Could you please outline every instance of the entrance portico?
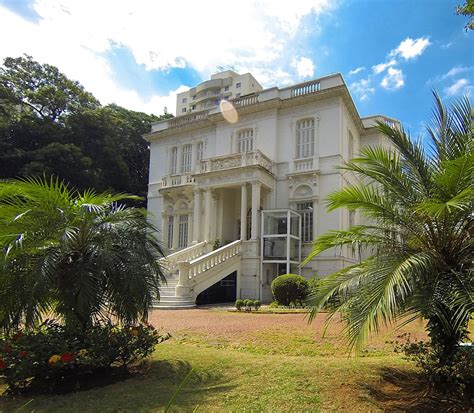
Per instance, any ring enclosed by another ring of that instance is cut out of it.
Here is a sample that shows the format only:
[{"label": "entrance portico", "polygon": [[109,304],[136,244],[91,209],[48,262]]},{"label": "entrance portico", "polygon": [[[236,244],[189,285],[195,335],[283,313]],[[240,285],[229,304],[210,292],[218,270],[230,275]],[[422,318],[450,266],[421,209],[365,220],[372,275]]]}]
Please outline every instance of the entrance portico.
[{"label": "entrance portico", "polygon": [[201,161],[201,172],[194,174],[195,187],[194,192],[193,243],[218,239],[223,242],[237,240],[235,239],[258,241],[260,233],[259,212],[267,203],[267,198],[274,188],[275,184],[275,178],[271,171],[271,162],[259,151],[207,159]]}]

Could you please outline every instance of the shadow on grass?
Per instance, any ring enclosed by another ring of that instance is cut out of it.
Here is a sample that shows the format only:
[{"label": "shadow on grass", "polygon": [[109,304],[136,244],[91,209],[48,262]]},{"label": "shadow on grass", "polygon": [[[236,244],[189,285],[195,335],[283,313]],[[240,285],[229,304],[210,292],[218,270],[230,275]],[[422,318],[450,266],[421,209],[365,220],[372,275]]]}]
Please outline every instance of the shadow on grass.
[{"label": "shadow on grass", "polygon": [[408,371],[392,368],[382,368],[380,371],[380,381],[376,384],[365,384],[364,386],[377,405],[385,412],[404,412],[417,413],[440,412],[465,412],[470,410],[466,408],[465,401],[452,399],[444,395],[437,394],[431,389],[425,376],[421,373],[413,371]]},{"label": "shadow on grass", "polygon": [[[32,400],[25,410],[39,412],[43,411],[68,412],[74,411],[89,412],[96,412],[137,411],[144,412],[161,411],[167,404],[192,367],[188,362],[181,360],[153,360],[138,367],[124,380],[88,390],[60,395],[48,395],[26,396],[12,398],[4,396],[0,396],[0,412],[7,412],[14,411]],[[171,411],[181,412],[192,411],[198,406],[205,409],[207,399],[213,397],[219,397],[219,393],[229,391],[233,386],[223,382],[220,375],[201,370],[194,369],[187,382],[173,404]]]}]

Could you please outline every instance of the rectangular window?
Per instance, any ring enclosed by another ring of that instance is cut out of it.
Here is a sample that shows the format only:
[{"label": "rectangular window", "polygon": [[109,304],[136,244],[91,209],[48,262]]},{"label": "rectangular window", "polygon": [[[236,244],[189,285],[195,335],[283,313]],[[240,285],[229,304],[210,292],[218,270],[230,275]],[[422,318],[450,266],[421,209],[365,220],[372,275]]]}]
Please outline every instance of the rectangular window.
[{"label": "rectangular window", "polygon": [[187,98],[182,98],[182,103],[186,103],[187,102]]},{"label": "rectangular window", "polygon": [[312,202],[302,202],[297,204],[297,210],[301,217],[301,238],[302,242],[311,242],[313,239],[313,206]]},{"label": "rectangular window", "polygon": [[253,151],[253,129],[247,129],[242,131],[238,132],[238,152],[242,153],[246,152]]},{"label": "rectangular window", "polygon": [[196,159],[198,162],[203,159],[203,142],[198,142],[196,152]]},{"label": "rectangular window", "polygon": [[170,174],[173,175],[177,173],[177,147],[173,147],[171,150],[170,167]]},{"label": "rectangular window", "polygon": [[238,98],[242,95],[239,93],[238,93],[236,94],[236,98]]},{"label": "rectangular window", "polygon": [[187,247],[188,241],[188,215],[180,215],[179,218],[179,229],[178,246],[179,248],[183,248]]},{"label": "rectangular window", "polygon": [[228,91],[229,90],[229,86],[226,86],[224,89],[224,91]]},{"label": "rectangular window", "polygon": [[192,145],[190,144],[186,144],[188,145],[184,145],[183,149],[182,158],[182,172],[184,173],[189,172],[191,171],[192,151]]},{"label": "rectangular window", "polygon": [[182,108],[182,113],[184,113],[188,110],[186,108]]},{"label": "rectangular window", "polygon": [[241,83],[239,82],[237,83],[236,84],[236,88],[241,88]]},{"label": "rectangular window", "polygon": [[167,231],[168,229],[167,238],[167,245],[168,249],[172,249],[173,245],[173,241],[174,223],[174,216],[170,216],[169,215],[168,220]]},{"label": "rectangular window", "polygon": [[315,137],[314,132],[314,119],[306,119],[296,123],[296,158],[303,158],[310,157],[314,156]]}]

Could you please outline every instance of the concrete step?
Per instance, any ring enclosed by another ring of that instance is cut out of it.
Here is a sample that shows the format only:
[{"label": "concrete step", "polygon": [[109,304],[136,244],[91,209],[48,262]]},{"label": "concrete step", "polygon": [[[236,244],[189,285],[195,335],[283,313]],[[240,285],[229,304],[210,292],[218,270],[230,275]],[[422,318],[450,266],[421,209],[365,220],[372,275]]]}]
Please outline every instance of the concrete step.
[{"label": "concrete step", "polygon": [[168,296],[170,297],[162,296],[161,295],[159,303],[184,303],[189,301],[190,302],[193,300],[188,297],[174,297]]},{"label": "concrete step", "polygon": [[179,309],[192,308],[196,307],[196,304],[192,301],[179,302],[175,302],[169,301],[171,302],[156,302],[153,304],[153,308],[162,309]]},{"label": "concrete step", "polygon": [[169,292],[174,294],[176,287],[174,286],[161,286],[159,290],[161,291],[159,292]]}]

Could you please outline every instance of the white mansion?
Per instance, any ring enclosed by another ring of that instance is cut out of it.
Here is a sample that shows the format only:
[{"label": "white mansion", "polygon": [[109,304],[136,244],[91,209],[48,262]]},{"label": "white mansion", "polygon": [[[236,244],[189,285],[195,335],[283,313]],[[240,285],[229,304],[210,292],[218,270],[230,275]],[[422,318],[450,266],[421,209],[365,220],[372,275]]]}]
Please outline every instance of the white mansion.
[{"label": "white mansion", "polygon": [[[360,218],[344,210],[327,213],[324,199],[334,191],[354,182],[354,176],[336,168],[351,157],[363,146],[374,144],[389,144],[374,127],[377,120],[398,124],[396,120],[382,116],[360,117],[341,74],[335,74],[281,89],[276,87],[262,90],[257,81],[249,74],[239,76],[246,81],[239,81],[235,72],[226,71],[178,96],[178,117],[155,123],[144,138],[151,143],[148,208],[160,232],[159,236],[169,251],[166,263],[169,273],[168,284],[162,288],[160,306],[192,306],[195,302],[230,301],[236,298],[257,298],[263,301],[272,301],[270,284],[277,275],[290,272],[300,273],[307,278],[326,275],[351,263],[357,258],[350,248],[337,250],[318,256],[302,270],[298,265],[311,249],[311,241],[330,230],[347,228]],[[241,91],[238,98],[234,90],[238,82]]]}]

